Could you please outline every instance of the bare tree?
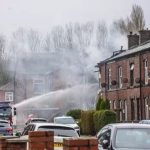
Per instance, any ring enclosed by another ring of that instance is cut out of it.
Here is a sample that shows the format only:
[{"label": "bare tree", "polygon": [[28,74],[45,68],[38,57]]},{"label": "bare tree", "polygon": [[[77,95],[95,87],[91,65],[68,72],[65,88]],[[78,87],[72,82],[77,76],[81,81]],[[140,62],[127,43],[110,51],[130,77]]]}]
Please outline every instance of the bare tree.
[{"label": "bare tree", "polygon": [[66,39],[66,45],[68,49],[73,49],[74,45],[73,38],[73,28],[72,24],[68,24],[70,25],[66,25],[65,31],[66,35],[65,33]]},{"label": "bare tree", "polygon": [[142,7],[137,5],[133,5],[132,8],[132,10],[129,18],[128,16],[126,19],[122,19],[122,18],[116,21],[115,20],[113,24],[114,26],[114,27],[120,31],[120,33],[124,34],[128,34],[130,31],[137,32],[140,30],[144,29],[145,25],[144,13]]},{"label": "bare tree", "polygon": [[97,26],[96,32],[96,36],[97,46],[99,49],[102,48],[106,48],[107,45],[108,31],[107,27],[105,22],[99,22]]},{"label": "bare tree", "polygon": [[6,41],[5,37],[2,35],[0,35],[0,58],[3,59],[5,51]]},{"label": "bare tree", "polygon": [[33,52],[40,52],[41,51],[42,43],[42,36],[38,33],[40,32],[31,29],[28,34],[28,39],[29,49]]},{"label": "bare tree", "polygon": [[137,5],[133,5],[131,15],[130,14],[132,25],[134,30],[137,31],[144,29],[145,25],[144,13],[142,7]]},{"label": "bare tree", "polygon": [[52,42],[53,42],[55,50],[57,50],[65,47],[65,36],[63,27],[59,26],[54,26],[56,27],[53,27],[51,34],[52,38]]}]

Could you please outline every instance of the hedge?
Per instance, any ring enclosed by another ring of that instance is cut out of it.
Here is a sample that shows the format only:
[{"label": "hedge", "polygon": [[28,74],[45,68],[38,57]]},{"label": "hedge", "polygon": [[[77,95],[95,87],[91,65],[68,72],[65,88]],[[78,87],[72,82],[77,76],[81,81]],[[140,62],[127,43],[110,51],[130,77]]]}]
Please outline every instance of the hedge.
[{"label": "hedge", "polygon": [[95,131],[97,132],[104,126],[111,123],[115,123],[116,121],[116,113],[114,111],[108,110],[102,110],[100,111],[96,111],[93,115],[93,119]]},{"label": "hedge", "polygon": [[75,109],[68,111],[66,115],[68,116],[72,116],[75,120],[76,118],[76,120],[81,118],[81,109]]},{"label": "hedge", "polygon": [[87,111],[82,111],[81,114],[81,128],[82,134],[87,135],[95,135],[95,131],[93,119],[93,114],[96,112],[94,110],[91,110]]}]

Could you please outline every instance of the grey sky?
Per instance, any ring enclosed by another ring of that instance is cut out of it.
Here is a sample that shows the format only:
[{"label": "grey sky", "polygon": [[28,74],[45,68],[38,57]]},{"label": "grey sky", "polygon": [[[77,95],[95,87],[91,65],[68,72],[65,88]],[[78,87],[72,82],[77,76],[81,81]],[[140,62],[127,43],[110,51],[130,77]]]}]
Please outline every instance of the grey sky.
[{"label": "grey sky", "polygon": [[51,27],[51,26],[59,24],[66,24],[70,22],[80,22],[82,23],[88,21],[94,21],[96,22],[102,20],[106,21],[109,24],[111,24],[112,20],[118,19],[121,17],[125,17],[130,14],[131,10],[133,4],[139,4],[143,8],[148,28],[150,24],[149,11],[150,1],[148,0],[0,0],[0,32],[6,34],[4,33],[9,34],[13,31],[18,30],[16,29],[20,27],[29,28],[33,28],[38,30],[42,32],[47,32]]}]

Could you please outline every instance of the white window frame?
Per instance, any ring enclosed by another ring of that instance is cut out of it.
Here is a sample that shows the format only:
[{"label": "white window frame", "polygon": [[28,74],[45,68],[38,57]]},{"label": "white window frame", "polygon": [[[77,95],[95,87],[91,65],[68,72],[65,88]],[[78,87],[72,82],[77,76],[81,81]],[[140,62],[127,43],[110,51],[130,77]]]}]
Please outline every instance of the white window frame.
[{"label": "white window frame", "polygon": [[5,101],[13,101],[14,97],[14,96],[13,92],[5,92]]},{"label": "white window frame", "polygon": [[109,68],[108,71],[108,89],[111,89],[111,68]]},{"label": "white window frame", "polygon": [[[34,94],[43,94],[44,92],[44,80],[42,79],[33,79],[33,90]],[[35,87],[38,85],[42,85],[43,89],[42,87],[41,91],[36,91]]]},{"label": "white window frame", "polygon": [[122,83],[122,67],[120,67],[118,68],[119,76],[119,88],[122,88],[123,84]]},{"label": "white window frame", "polygon": [[149,80],[148,73],[148,61],[147,60],[148,59],[144,60],[144,71],[145,81],[145,85],[148,85],[148,78]]}]

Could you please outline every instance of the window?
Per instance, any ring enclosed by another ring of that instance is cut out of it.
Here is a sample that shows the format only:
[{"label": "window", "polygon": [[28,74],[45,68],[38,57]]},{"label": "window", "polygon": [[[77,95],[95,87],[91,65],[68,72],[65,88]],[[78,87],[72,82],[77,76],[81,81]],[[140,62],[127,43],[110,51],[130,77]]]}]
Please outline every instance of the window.
[{"label": "window", "polygon": [[130,86],[133,86],[134,82],[134,64],[132,62],[130,65]]},{"label": "window", "polygon": [[148,83],[148,63],[146,59],[144,62],[144,69],[145,81],[145,85],[149,84]]},{"label": "window", "polygon": [[5,92],[5,101],[13,101],[13,92]]},{"label": "window", "polygon": [[111,69],[109,67],[108,72],[108,89],[111,89]]},{"label": "window", "polygon": [[126,122],[128,118],[127,117],[127,102],[128,101],[124,100],[124,108],[125,118]]},{"label": "window", "polygon": [[98,138],[100,145],[102,145],[104,140],[108,140],[108,144],[110,145],[111,129],[109,128],[105,129],[100,133],[100,135],[98,137]]},{"label": "window", "polygon": [[34,80],[33,83],[33,88],[34,94],[43,94],[44,90],[44,81],[42,80]]},{"label": "window", "polygon": [[122,101],[120,99],[119,103],[120,111],[120,120],[121,122],[123,118],[122,117]]},{"label": "window", "polygon": [[113,104],[113,109],[116,109],[116,101],[114,99]]},{"label": "window", "polygon": [[144,100],[145,106],[145,118],[148,119],[149,119],[149,109],[148,100],[147,96]]},{"label": "window", "polygon": [[118,75],[119,79],[118,84],[119,82],[119,88],[122,88],[122,67],[119,67],[118,70]]},{"label": "window", "polygon": [[99,83],[99,87],[101,90],[101,75],[100,71],[98,75]]}]

